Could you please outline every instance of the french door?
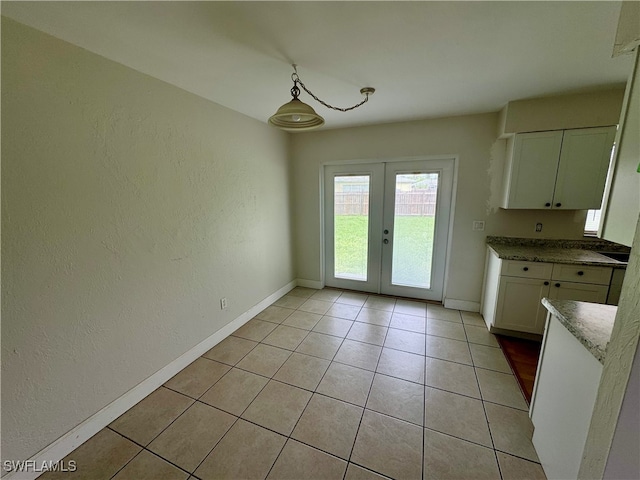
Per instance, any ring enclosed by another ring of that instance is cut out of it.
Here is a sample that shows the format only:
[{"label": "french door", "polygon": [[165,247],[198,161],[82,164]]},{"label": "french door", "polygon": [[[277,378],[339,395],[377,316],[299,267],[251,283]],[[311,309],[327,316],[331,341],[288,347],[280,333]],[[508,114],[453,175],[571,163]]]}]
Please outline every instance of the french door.
[{"label": "french door", "polygon": [[453,179],[453,159],[338,165],[325,166],[324,190],[325,234],[325,284],[329,286],[393,295],[442,301]]}]

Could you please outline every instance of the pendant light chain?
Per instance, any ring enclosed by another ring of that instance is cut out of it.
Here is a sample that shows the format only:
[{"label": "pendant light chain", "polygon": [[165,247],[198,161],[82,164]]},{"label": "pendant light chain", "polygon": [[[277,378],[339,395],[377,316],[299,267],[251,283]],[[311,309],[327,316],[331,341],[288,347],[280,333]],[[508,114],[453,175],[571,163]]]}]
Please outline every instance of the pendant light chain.
[{"label": "pendant light chain", "polygon": [[294,63],[293,67],[295,72],[290,76],[294,82],[294,88],[298,84],[311,96],[318,102],[328,108],[338,111],[345,112],[353,110],[359,107],[368,102],[369,96],[375,90],[371,88],[363,89],[362,88],[361,93],[365,95],[364,100],[357,104],[353,106],[345,108],[337,107],[331,105],[325,102],[319,98],[306,87],[302,81],[301,81],[297,72],[297,67]]}]

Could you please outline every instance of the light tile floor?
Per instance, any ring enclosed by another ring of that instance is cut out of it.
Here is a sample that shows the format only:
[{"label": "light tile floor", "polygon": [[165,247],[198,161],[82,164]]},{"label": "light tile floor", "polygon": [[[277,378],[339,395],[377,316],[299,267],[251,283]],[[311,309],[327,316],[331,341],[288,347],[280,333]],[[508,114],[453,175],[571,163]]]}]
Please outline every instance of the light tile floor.
[{"label": "light tile floor", "polygon": [[[78,464],[74,479],[238,479],[261,478],[286,479],[378,479],[386,477],[402,479],[545,479],[531,440],[532,428],[524,398],[495,338],[488,333],[479,314],[450,310],[434,304],[327,289],[320,291],[298,287],[270,306],[68,456]],[[40,478],[62,478],[60,473],[47,473]]]}]

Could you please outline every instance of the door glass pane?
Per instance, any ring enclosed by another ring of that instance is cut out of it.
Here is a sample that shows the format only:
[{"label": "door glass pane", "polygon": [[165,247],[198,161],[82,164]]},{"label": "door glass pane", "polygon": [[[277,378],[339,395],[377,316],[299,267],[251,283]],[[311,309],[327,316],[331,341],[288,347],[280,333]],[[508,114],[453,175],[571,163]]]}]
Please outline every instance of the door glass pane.
[{"label": "door glass pane", "polygon": [[369,198],[370,176],[365,174],[360,176],[334,176],[334,276],[338,278],[367,281],[368,237],[369,215]]},{"label": "door glass pane", "polygon": [[433,252],[435,219],[439,173],[422,173],[420,174],[396,174],[394,222],[393,239],[392,284],[422,288],[430,288],[431,280],[432,250]]}]

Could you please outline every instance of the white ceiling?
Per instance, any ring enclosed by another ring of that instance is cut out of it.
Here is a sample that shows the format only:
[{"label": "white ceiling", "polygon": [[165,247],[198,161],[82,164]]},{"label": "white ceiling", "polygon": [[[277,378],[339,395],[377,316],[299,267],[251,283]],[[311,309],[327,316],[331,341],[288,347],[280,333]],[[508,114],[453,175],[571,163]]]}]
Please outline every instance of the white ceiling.
[{"label": "white ceiling", "polygon": [[481,2],[295,2],[194,2],[184,1],[162,2],[2,2],[2,14],[264,122],[283,103],[289,101],[291,63],[298,63],[301,80],[323,100],[345,108],[362,100],[359,89],[365,85],[377,88],[367,105],[348,113],[329,111],[303,93],[300,99],[311,104],[327,121],[327,128],[496,111],[511,100],[596,89],[625,83],[631,64],[630,56],[611,57],[621,2]]}]

